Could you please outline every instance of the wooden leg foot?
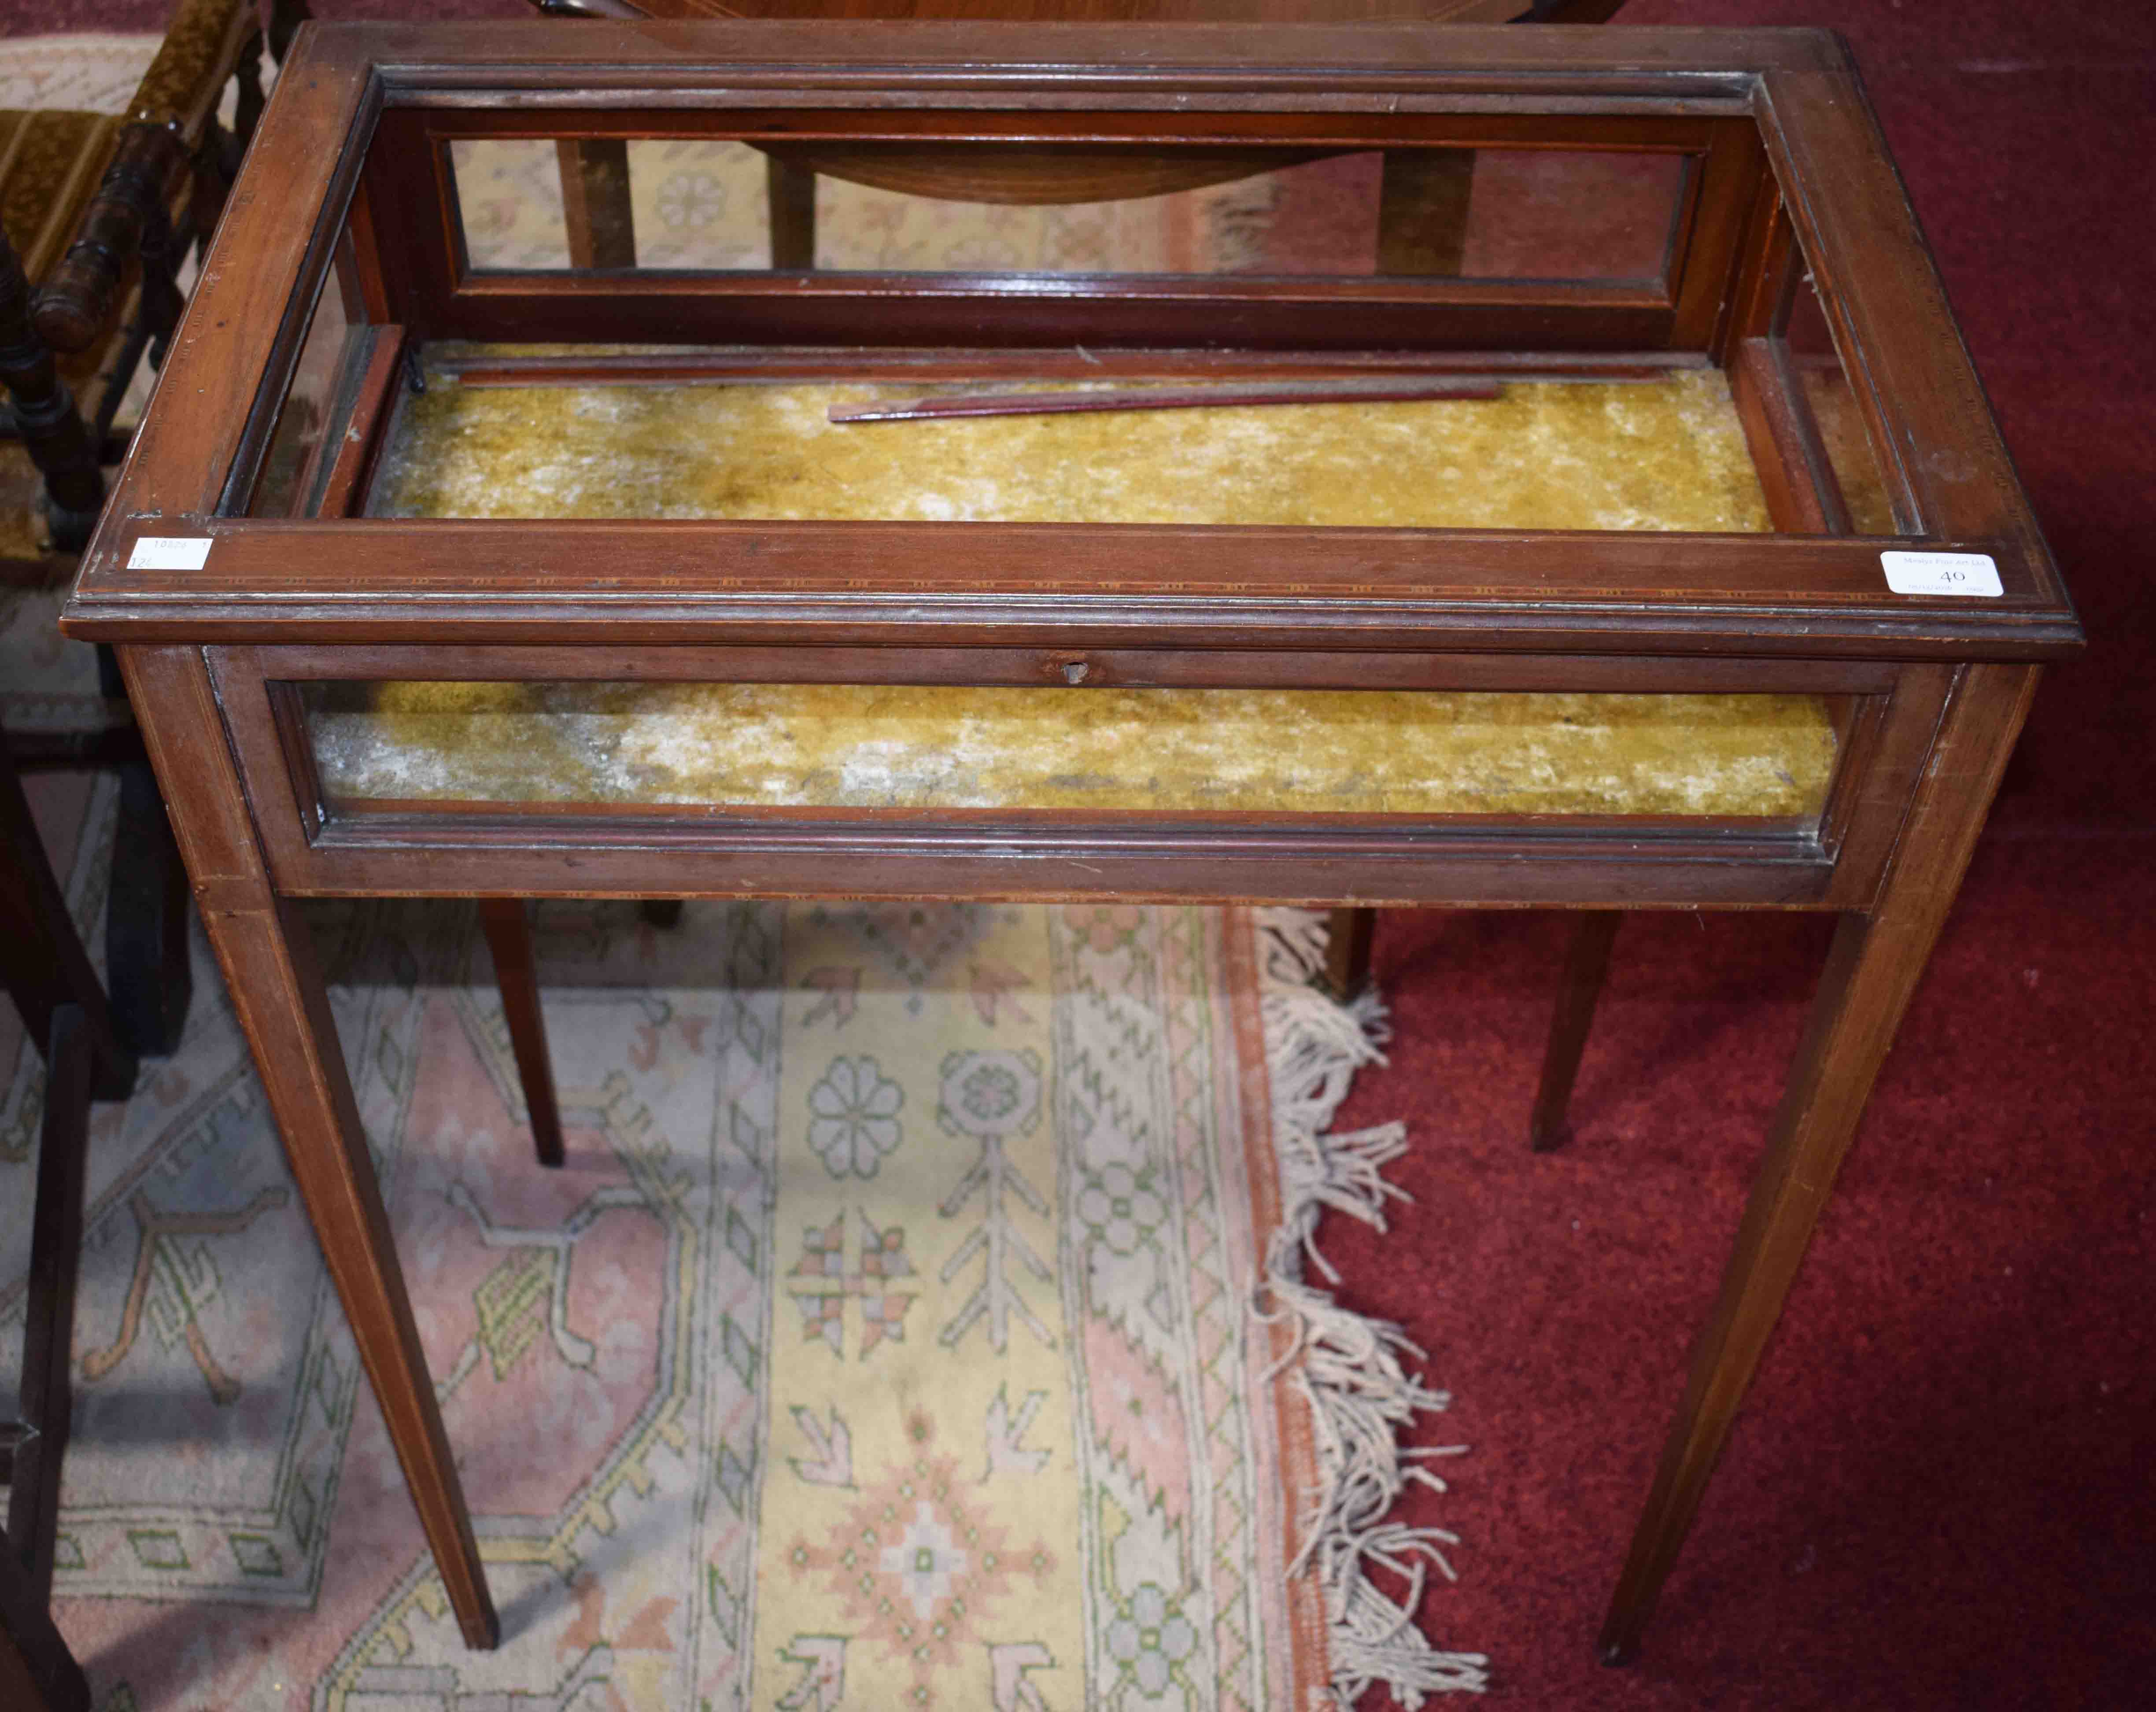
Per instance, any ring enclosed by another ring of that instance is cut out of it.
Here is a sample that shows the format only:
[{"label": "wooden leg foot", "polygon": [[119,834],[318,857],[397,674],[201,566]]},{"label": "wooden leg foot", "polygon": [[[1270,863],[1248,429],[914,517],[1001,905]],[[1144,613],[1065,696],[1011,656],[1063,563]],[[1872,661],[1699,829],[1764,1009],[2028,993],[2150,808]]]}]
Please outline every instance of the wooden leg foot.
[{"label": "wooden leg foot", "polygon": [[480,901],[480,917],[493,960],[539,1164],[557,1168],[564,1163],[565,1150],[536,978],[531,938],[525,902],[518,899],[484,899]]},{"label": "wooden leg foot", "polygon": [[1568,1119],[1560,1119],[1553,1125],[1547,1124],[1537,1113],[1530,1121],[1529,1138],[1531,1151],[1539,1153],[1554,1152],[1569,1146],[1574,1138],[1574,1131]]},{"label": "wooden leg foot", "polygon": [[1343,1002],[1353,999],[1369,984],[1372,952],[1378,911],[1373,908],[1342,905],[1331,910],[1325,980],[1333,997]]},{"label": "wooden leg foot", "polygon": [[1541,1082],[1529,1125],[1530,1146],[1537,1152],[1552,1151],[1570,1141],[1573,1133],[1568,1117],[1568,1103],[1609,963],[1612,948],[1623,915],[1617,911],[1589,911],[1577,915],[1548,1038]]},{"label": "wooden leg foot", "polygon": [[458,1614],[461,1638],[470,1650],[485,1652],[497,1649],[501,1639],[500,1619],[490,1603],[483,1612],[470,1614],[459,1610]]}]

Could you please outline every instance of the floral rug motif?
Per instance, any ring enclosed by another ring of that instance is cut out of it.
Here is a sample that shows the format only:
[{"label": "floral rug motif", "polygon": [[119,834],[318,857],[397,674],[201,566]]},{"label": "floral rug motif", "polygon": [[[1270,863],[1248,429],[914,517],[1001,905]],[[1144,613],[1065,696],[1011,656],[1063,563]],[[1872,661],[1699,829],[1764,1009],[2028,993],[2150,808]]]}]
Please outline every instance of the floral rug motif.
[{"label": "floral rug motif", "polygon": [[[492,974],[469,905],[355,902],[310,907],[337,1025],[505,1631],[492,1654],[463,1648],[200,929],[193,1006],[181,1048],[93,1117],[54,1608],[104,1712],[886,1712],[935,1707],[1014,1712],[1296,1712],[1386,1683],[1402,1702],[1483,1684],[1480,1655],[1438,1651],[1409,1621],[1447,1537],[1387,1521],[1441,1396],[1404,1370],[1398,1341],[1302,1279],[1321,1208],[1377,1220],[1397,1130],[1324,1135],[1354,1068],[1376,1056],[1378,1013],[1332,1006],[1304,982],[1322,951],[1317,918],[1190,909],[690,905],[678,928],[654,931],[628,905],[546,905],[536,932],[569,1156],[559,1171],[536,1165]],[[1192,197],[1173,223],[1094,229],[1088,211],[1050,211],[1037,226],[860,207],[861,265],[1133,265],[1239,268],[1247,233],[1295,228],[1235,187]],[[0,1397],[18,1362],[43,1067],[10,1019],[0,1033]],[[762,265],[710,250],[761,186],[669,150],[633,168],[639,235],[676,234],[646,265]],[[49,647],[49,592],[8,602],[0,644],[10,723],[71,725],[105,713],[85,648]],[[84,105],[132,90],[145,44],[74,39],[14,54],[0,85]],[[115,812],[110,782],[60,802],[70,904],[95,949]],[[549,147],[502,225],[506,243],[560,183]]]},{"label": "floral rug motif", "polygon": [[[462,1648],[213,970],[205,964],[186,1043],[96,1125],[55,1608],[107,1712],[166,1707],[336,1712],[995,1708],[1000,1712],[1302,1708],[1387,1679],[1404,1694],[1481,1684],[1480,1658],[1439,1652],[1375,1605],[1337,1515],[1340,1432],[1324,1299],[1281,1264],[1322,1198],[1369,1213],[1350,1136],[1330,1161],[1308,1146],[1368,1045],[1367,1023],[1300,985],[1312,923],[1199,909],[690,905],[679,927],[654,931],[628,905],[550,904],[536,915],[542,975],[570,1146],[559,1172],[533,1161],[502,1019],[469,905],[352,903],[314,911],[338,1022],[506,1633],[494,1654]],[[1385,1443],[1439,1399],[1381,1361],[1351,1387],[1392,1399]],[[26,1185],[34,1156],[0,1166]]]}]

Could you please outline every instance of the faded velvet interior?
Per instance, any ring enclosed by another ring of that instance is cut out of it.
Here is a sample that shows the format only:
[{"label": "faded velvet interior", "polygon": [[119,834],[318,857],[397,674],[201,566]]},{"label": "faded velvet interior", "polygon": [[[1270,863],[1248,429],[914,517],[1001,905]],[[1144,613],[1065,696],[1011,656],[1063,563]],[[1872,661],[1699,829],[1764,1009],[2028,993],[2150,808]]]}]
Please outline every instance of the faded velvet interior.
[{"label": "faded velvet interior", "polygon": [[1807,696],[675,684],[397,683],[309,685],[309,723],[324,790],[333,799],[684,804],[775,807],[1070,809],[1434,815],[1623,814],[1812,820],[1825,800],[1836,746],[1822,702]]},{"label": "faded velvet interior", "polygon": [[[1803,823],[1816,820],[1831,780],[1836,737],[1818,697],[1257,689],[397,682],[311,686],[307,716],[323,788],[331,799],[804,807],[1709,817]],[[1763,531],[1769,525],[1740,426],[1719,372],[1691,370],[1641,384],[1516,383],[1494,400],[1276,406],[834,426],[824,416],[831,402],[920,393],[918,386],[700,383],[465,386],[438,362],[424,390],[404,399],[369,510],[388,515],[885,519]]]},{"label": "faded velvet interior", "polygon": [[830,405],[921,395],[920,385],[688,383],[466,386],[438,363],[400,407],[367,510],[380,516],[939,520],[1763,532],[1770,526],[1741,424],[1720,372],[1688,369],[1650,382],[1508,384],[1498,399],[1283,405],[839,424],[825,419]]}]

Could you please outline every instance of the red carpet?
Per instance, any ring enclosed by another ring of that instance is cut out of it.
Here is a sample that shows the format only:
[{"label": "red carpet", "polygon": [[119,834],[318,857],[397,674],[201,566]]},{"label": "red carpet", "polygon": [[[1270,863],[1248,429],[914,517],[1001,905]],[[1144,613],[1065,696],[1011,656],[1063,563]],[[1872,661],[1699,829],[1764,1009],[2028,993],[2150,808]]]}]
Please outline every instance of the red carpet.
[{"label": "red carpet", "polygon": [[1476,1446],[1438,1512],[1466,1536],[1460,1585],[1431,1597],[1444,1629],[1498,1653],[1497,1694],[1532,1708],[2128,1708],[2156,1696],[2156,1176],[2151,1170],[2156,916],[2148,905],[2156,585],[2156,334],[2147,167],[2156,156],[2156,18],[2139,5],[1636,0],[1630,21],[1833,24],[1851,38],[2032,498],[2072,586],[2094,645],[2045,686],[1974,867],[1636,1666],[1603,1668],[1591,1643],[1720,1270],[1825,945],[1824,923],[1795,918],[1635,917],[1629,923],[1573,1108],[1578,1138],[1568,1155],[1532,1156],[1523,1138],[1563,939],[1551,917],[1391,916],[1380,925],[1376,965],[1400,1029],[1391,1069],[1363,1077],[1344,1120],[1406,1116],[1422,1143],[1399,1176],[1418,1199],[1391,1240],[1329,1234],[1355,1298],[1417,1330],[1459,1398],[1449,1427]]},{"label": "red carpet", "polygon": [[[2136,0],[1635,0],[1630,22],[1832,24],[1851,38],[2033,499],[2077,597],[2094,648],[2046,684],[1948,933],[1893,1056],[1640,1663],[1616,1672],[1594,1663],[1593,1638],[1723,1258],[1822,952],[1825,924],[1798,918],[1635,917],[1628,925],[1574,1106],[1578,1139],[1566,1154],[1530,1156],[1523,1133],[1562,941],[1548,916],[1393,915],[1380,926],[1376,964],[1399,1024],[1393,1067],[1363,1079],[1346,1119],[1408,1118],[1420,1144],[1399,1175],[1416,1197],[1388,1240],[1331,1231],[1352,1300],[1404,1321],[1459,1397],[1449,1428],[1477,1451],[1446,1468],[1455,1494],[1430,1512],[1462,1533],[1461,1584],[1431,1596],[1437,1633],[1496,1655],[1496,1697],[1532,1708],[2101,1708],[2146,1705],[2156,1694],[2156,1177],[2150,1155],[2156,1050],[2148,1036],[2156,922],[2148,905],[2156,636],[2156,297],[2149,177],[2156,156],[2156,15]],[[0,1],[0,31],[154,28],[162,0]],[[333,16],[513,16],[511,0],[345,0]]]},{"label": "red carpet", "polygon": [[1547,916],[1402,916],[1381,928],[1377,961],[1400,1027],[1391,1069],[1363,1077],[1342,1121],[1406,1115],[1422,1145],[1394,1174],[1417,1197],[1389,1240],[1327,1231],[1355,1301],[1409,1324],[1459,1398],[1445,1429],[1477,1450],[1447,1468],[1455,1494],[1429,1510],[1466,1535],[1461,1583],[1430,1601],[1444,1627],[1499,1653],[1499,1691],[1532,1707],[2081,1707],[2143,1704],[2156,1662],[2156,1547],[2148,1282],[2156,1220],[2146,1149],[2156,1062],[2142,997],[2156,934],[2141,900],[2143,842],[1994,837],[1984,851],[1885,1078],[1638,1665],[1613,1672],[1594,1663],[1591,1643],[1720,1269],[1825,942],[1821,923],[1798,918],[1639,917],[1630,922],[1573,1108],[1578,1135],[1567,1153],[1532,1156],[1522,1138],[1562,939]]}]

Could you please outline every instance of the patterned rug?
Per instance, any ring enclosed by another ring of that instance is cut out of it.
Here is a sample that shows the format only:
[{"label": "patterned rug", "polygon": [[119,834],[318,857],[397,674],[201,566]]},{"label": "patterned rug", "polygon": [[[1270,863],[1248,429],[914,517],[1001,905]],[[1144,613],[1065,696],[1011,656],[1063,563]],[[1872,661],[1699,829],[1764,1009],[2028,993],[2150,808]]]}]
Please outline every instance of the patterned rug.
[{"label": "patterned rug", "polygon": [[[1409,1620],[1450,1536],[1386,1520],[1404,1482],[1436,1484],[1421,1417],[1445,1402],[1409,1371],[1416,1354],[1304,1279],[1323,1209],[1379,1222],[1398,1129],[1324,1135],[1354,1069],[1378,1055],[1378,1008],[1342,1009],[1307,986],[1322,951],[1320,917],[1189,909],[696,905],[662,933],[626,905],[550,904],[536,918],[542,977],[570,1151],[561,1171],[536,1166],[491,975],[469,905],[349,903],[311,910],[340,1032],[505,1627],[499,1652],[464,1650],[200,930],[195,1002],[182,1048],[94,1120],[55,1602],[104,1712],[177,1709],[638,1712],[1301,1709],[1388,1684],[1399,1700],[1483,1684],[1482,1658],[1435,1648]],[[43,1068],[10,1015],[0,1017],[0,1396],[18,1355]],[[0,710],[11,726],[95,725],[105,716],[88,652],[51,632],[57,591],[11,592],[0,622]],[[43,776],[32,787],[87,941],[97,949],[116,793]],[[146,42],[11,43],[4,99],[126,100]]]},{"label": "patterned rug", "polygon": [[[680,927],[654,932],[628,905],[547,905],[537,929],[570,1154],[557,1173],[532,1161],[503,1023],[468,905],[359,903],[316,911],[338,1023],[506,1627],[492,1656],[462,1648],[214,973],[205,961],[184,1047],[95,1122],[76,1351],[79,1403],[65,1477],[57,1611],[105,1708],[507,1709],[1276,1708],[1390,1679],[1402,1699],[1481,1682],[1480,1658],[1434,1650],[1402,1617],[1443,1540],[1383,1525],[1400,1482],[1425,1472],[1394,1447],[1441,1398],[1404,1373],[1393,1341],[1300,1281],[1303,1244],[1324,1205],[1373,1218],[1394,1130],[1316,1140],[1373,1028],[1302,984],[1320,930],[1314,919],[1188,909],[691,905]],[[0,1192],[0,1318],[18,1327],[38,1072],[17,1064]]]},{"label": "patterned rug", "polygon": [[162,38],[151,33],[115,34],[87,33],[47,35],[7,40],[0,61],[0,108],[36,110],[71,110],[122,115],[157,53]]},{"label": "patterned rug", "polygon": [[[1040,206],[972,202],[896,193],[819,175],[815,185],[816,265],[829,269],[1330,273],[1368,271],[1376,251],[1377,156],[1369,154],[1312,162],[1205,189],[1106,202]],[[771,264],[766,156],[746,143],[637,138],[626,146],[636,264],[645,268],[762,269]],[[459,141],[451,146],[467,252],[475,268],[563,269],[571,264],[559,161],[550,141]]]}]

